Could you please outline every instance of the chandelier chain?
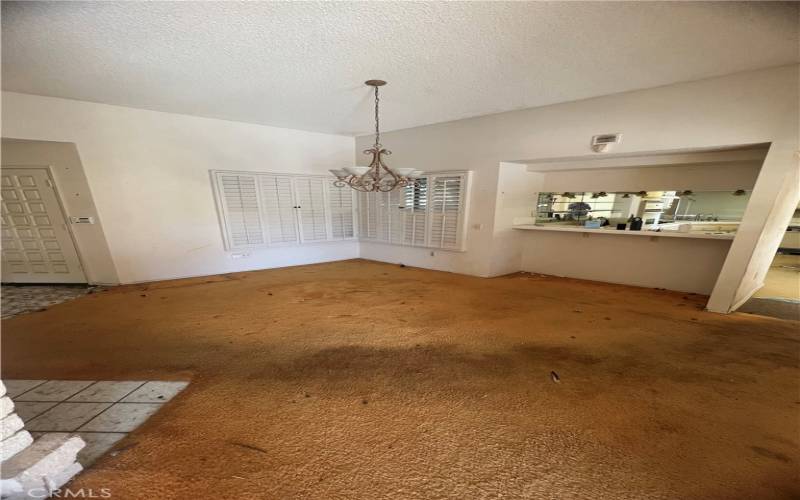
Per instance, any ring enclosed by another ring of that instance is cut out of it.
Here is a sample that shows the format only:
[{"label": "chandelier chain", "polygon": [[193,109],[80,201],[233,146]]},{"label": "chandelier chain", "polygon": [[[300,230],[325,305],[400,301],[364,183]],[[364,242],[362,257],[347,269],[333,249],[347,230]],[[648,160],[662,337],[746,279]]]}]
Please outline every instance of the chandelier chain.
[{"label": "chandelier chain", "polygon": [[332,185],[340,188],[348,186],[355,190],[363,192],[389,192],[399,188],[420,186],[420,178],[422,171],[411,168],[395,170],[384,164],[383,157],[390,155],[391,151],[384,149],[380,142],[380,125],[379,108],[380,104],[379,87],[387,83],[382,80],[367,80],[364,84],[374,87],[375,127],[375,143],[373,148],[364,150],[364,154],[372,155],[372,159],[368,167],[356,166],[330,170],[336,178]]},{"label": "chandelier chain", "polygon": [[380,146],[380,140],[379,117],[379,87],[375,85],[374,89],[375,95],[375,146],[378,147]]}]

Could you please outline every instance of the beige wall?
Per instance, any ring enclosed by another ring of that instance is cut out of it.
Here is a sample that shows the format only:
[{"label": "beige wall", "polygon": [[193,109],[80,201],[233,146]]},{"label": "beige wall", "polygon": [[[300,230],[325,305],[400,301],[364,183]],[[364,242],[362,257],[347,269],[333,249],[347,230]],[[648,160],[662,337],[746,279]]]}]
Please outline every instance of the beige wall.
[{"label": "beige wall", "polygon": [[496,205],[493,233],[493,242],[495,246],[489,274],[495,276],[516,272],[522,269],[523,251],[523,242],[513,227],[515,220],[529,217],[536,204],[536,192],[541,191],[544,173],[528,172],[525,165],[513,163],[504,163],[499,166]]},{"label": "beige wall", "polygon": [[752,189],[760,171],[762,161],[709,166],[705,165],[677,165],[653,167],[623,168],[612,168],[585,170],[545,171],[542,191],[564,192],[604,191],[610,192],[617,191],[663,190],[732,191],[739,189]]},{"label": "beige wall", "polygon": [[518,231],[523,239],[523,252],[522,269],[530,272],[654,288],[658,288],[703,294],[709,294],[712,290],[731,244],[731,240],[699,239],[618,235],[614,234],[562,233],[543,231]]},{"label": "beige wall", "polygon": [[[382,245],[362,245],[362,257],[483,276],[505,270],[512,238],[495,238],[494,230],[499,171],[501,162],[561,158],[597,158],[589,149],[590,138],[598,133],[621,132],[625,138],[613,151],[617,154],[644,155],[665,152],[715,149],[756,144],[771,144],[754,189],[742,229],[732,245],[724,267],[729,277],[719,283],[716,293],[722,302],[714,304],[713,310],[726,311],[733,302],[735,292],[759,245],[768,250],[777,243],[778,232],[763,233],[767,220],[783,220],[782,207],[772,207],[788,171],[797,169],[798,127],[798,65],[792,65],[518,111],[384,133],[381,142],[393,152],[390,164],[397,167],[411,166],[428,171],[464,169],[473,171],[474,188],[468,224],[467,251],[463,253],[436,252],[432,256],[430,250]],[[357,137],[355,153],[368,146],[372,137]],[[690,281],[694,279],[684,267],[675,267],[671,272]],[[767,269],[769,263],[762,259],[752,262],[759,270]],[[705,252],[716,263],[721,252]],[[638,257],[639,251],[628,248],[630,260]],[[793,188],[784,197],[797,197],[797,190]],[[751,273],[753,286],[757,284],[759,273]]]},{"label": "beige wall", "polygon": [[[592,134],[621,131],[624,138],[613,153],[639,155],[767,143],[771,145],[754,188],[745,218],[726,260],[720,248],[730,244],[714,242],[697,254],[712,268],[724,258],[723,274],[716,285],[709,307],[722,312],[758,287],[798,198],[797,174],[799,66],[794,65],[626,93],[385,133],[382,142],[394,152],[389,162],[394,167],[413,167],[429,171],[473,170],[466,253],[368,243],[317,244],[288,252],[284,248],[257,250],[247,259],[233,260],[223,247],[208,176],[209,169],[234,168],[239,170],[320,173],[361,159],[360,151],[370,144],[372,137],[351,138],[12,93],[3,93],[3,137],[76,143],[120,280],[125,282],[263,268],[347,258],[355,256],[483,276],[506,273],[517,267],[522,245],[533,238],[513,233],[504,214],[516,213],[527,186],[516,185],[522,173],[500,174],[505,161],[599,157],[588,149]],[[637,259],[643,242],[619,243],[619,258]],[[690,284],[696,280],[693,271],[675,263],[669,274]],[[634,268],[631,281],[650,286],[646,271]],[[728,165],[721,170],[724,180],[748,174]]]},{"label": "beige wall", "polygon": [[119,280],[108,246],[103,228],[103,221],[95,206],[90,188],[77,150],[74,144],[53,142],[3,140],[1,156],[3,167],[49,167],[56,185],[57,192],[67,217],[76,216],[89,216],[95,218],[95,224],[70,224],[70,228],[88,281],[93,284],[117,284]]},{"label": "beige wall", "polygon": [[[583,236],[575,233],[557,233],[538,231],[514,231],[520,242],[519,268],[525,271],[639,286],[655,287],[710,295],[732,242],[715,240],[662,238],[654,239],[635,236],[603,235]],[[577,170],[527,172],[528,177],[503,175],[516,164],[507,164],[501,167],[500,179],[509,177],[509,183],[524,191],[527,210],[519,209],[520,216],[529,215],[535,208],[537,192],[627,191],[677,189],[691,189],[699,191],[724,190],[723,194],[732,199],[731,192],[736,189],[752,189],[760,169],[760,161],[725,165],[679,165],[619,168],[597,168]]]}]

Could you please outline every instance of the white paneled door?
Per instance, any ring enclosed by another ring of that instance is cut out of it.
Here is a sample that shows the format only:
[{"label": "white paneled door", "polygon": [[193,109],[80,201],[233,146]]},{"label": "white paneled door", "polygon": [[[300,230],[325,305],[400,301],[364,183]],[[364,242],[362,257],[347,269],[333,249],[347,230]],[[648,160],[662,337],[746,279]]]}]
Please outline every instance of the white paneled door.
[{"label": "white paneled door", "polygon": [[2,283],[87,283],[86,278],[83,271],[63,213],[47,168],[2,168]]}]

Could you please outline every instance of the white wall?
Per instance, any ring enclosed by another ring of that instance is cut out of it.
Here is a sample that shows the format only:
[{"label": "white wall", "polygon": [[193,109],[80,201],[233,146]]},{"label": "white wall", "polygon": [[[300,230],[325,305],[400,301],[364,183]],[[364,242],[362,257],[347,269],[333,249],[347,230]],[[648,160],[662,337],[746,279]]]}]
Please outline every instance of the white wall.
[{"label": "white wall", "polygon": [[[413,167],[428,171],[473,170],[466,253],[368,243],[361,244],[361,257],[489,277],[516,269],[523,237],[509,229],[503,212],[515,212],[519,193],[505,194],[522,188],[500,173],[504,161],[598,157],[589,150],[589,138],[596,133],[621,132],[624,138],[613,153],[642,155],[667,151],[693,150],[765,143],[771,144],[751,197],[750,205],[727,257],[708,307],[724,312],[759,286],[798,198],[798,164],[794,155],[798,148],[798,65],[794,65],[626,93],[385,133],[382,142],[394,152],[388,163],[396,167]],[[263,268],[354,257],[360,252],[357,243],[329,243],[287,252],[281,248],[254,252],[249,259],[234,260],[224,251],[208,176],[208,169],[228,169],[316,173],[351,163],[372,142],[372,137],[351,138],[11,93],[3,93],[3,137],[68,142],[77,144],[120,280],[125,282]],[[620,255],[635,259],[640,250],[625,246]],[[678,266],[670,271],[691,281],[690,271]],[[719,260],[721,244],[702,255]]]},{"label": "white wall", "polygon": [[542,190],[545,174],[536,172],[528,172],[525,165],[513,163],[502,163],[498,173],[496,206],[493,233],[493,251],[489,275],[496,276],[516,272],[523,269],[523,241],[513,228],[515,220],[530,218],[536,204],[538,192]]},{"label": "white wall", "polygon": [[354,142],[352,138],[68,100],[4,92],[2,96],[2,137],[76,143],[120,281],[125,283],[294,265],[358,257],[358,244],[354,242],[327,243],[309,246],[255,250],[249,258],[233,259],[224,249],[209,177],[209,169],[227,169],[300,173],[327,173],[327,169],[352,164]]},{"label": "white wall", "polygon": [[90,217],[94,218],[94,224],[71,224],[70,228],[87,280],[95,284],[117,284],[119,280],[103,229],[103,220],[97,209],[75,144],[58,142],[11,140],[4,140],[2,142],[2,165],[18,167],[48,167],[58,188],[58,194],[63,208],[67,216]]},{"label": "white wall", "polygon": [[[474,170],[474,186],[468,225],[467,253],[430,256],[426,249],[363,247],[362,257],[402,262],[412,265],[486,276],[505,267],[502,261],[508,258],[507,248],[512,242],[493,244],[498,171],[501,162],[508,161],[574,157],[595,157],[588,147],[591,136],[600,133],[621,132],[625,140],[615,148],[614,153],[645,154],[664,151],[695,150],[764,143],[772,143],[752,196],[750,207],[724,267],[732,279],[720,284],[720,294],[730,303],[759,242],[766,246],[778,233],[761,236],[766,222],[771,216],[774,201],[788,172],[798,167],[792,153],[798,148],[798,65],[792,65],[542,107],[384,133],[381,142],[394,152],[390,164],[397,167],[409,166],[429,171],[456,169]],[[356,153],[367,146],[373,138],[367,136],[356,139]],[[684,270],[676,267],[675,274],[689,274]],[[795,188],[784,196],[798,196]]]}]

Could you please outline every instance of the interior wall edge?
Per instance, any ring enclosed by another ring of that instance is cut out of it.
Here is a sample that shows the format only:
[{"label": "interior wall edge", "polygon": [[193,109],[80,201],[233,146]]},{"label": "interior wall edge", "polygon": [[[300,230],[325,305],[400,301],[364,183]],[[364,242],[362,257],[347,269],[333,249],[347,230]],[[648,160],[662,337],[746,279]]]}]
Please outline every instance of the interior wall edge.
[{"label": "interior wall edge", "polygon": [[771,146],[758,177],[740,225],[706,308],[711,312],[726,313],[734,311],[762,287],[764,279],[800,198],[800,164],[797,153],[798,141],[776,141]]}]

